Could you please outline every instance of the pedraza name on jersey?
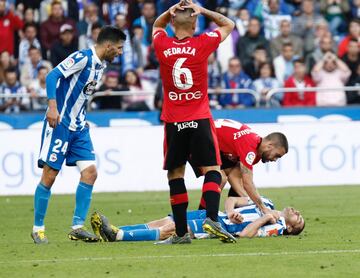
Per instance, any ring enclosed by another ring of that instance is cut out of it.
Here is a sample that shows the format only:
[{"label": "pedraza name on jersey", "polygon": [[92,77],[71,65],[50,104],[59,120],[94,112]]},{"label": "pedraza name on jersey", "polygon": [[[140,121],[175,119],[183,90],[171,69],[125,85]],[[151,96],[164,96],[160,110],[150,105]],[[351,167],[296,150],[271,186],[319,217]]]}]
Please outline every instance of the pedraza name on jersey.
[{"label": "pedraza name on jersey", "polygon": [[163,51],[163,53],[166,58],[173,55],[180,54],[185,54],[195,56],[196,52],[196,49],[191,47],[171,47],[173,48],[169,48]]}]

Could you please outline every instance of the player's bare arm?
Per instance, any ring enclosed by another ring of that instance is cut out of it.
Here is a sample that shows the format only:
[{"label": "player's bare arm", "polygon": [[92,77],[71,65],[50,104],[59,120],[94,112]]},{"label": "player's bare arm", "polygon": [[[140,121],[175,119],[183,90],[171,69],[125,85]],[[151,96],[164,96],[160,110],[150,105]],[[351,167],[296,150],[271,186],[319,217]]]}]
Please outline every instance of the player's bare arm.
[{"label": "player's bare arm", "polygon": [[197,5],[188,0],[189,1],[185,1],[188,3],[184,8],[190,8],[194,10],[194,12],[191,16],[196,16],[199,14],[201,14],[213,21],[214,21],[217,26],[218,26],[217,30],[221,33],[221,42],[224,41],[233,30],[235,26],[234,22],[225,16],[221,14],[207,9]]},{"label": "player's bare arm", "polygon": [[252,223],[247,226],[246,227],[245,229],[238,233],[236,234],[241,238],[245,238],[243,237],[250,238],[255,237],[258,233],[259,229],[266,224],[270,222],[272,224],[276,223],[277,220],[276,219],[272,214],[266,214],[260,218],[256,220]]},{"label": "player's bare arm", "polygon": [[240,167],[243,179],[243,181],[244,187],[246,191],[251,199],[261,211],[265,214],[272,214],[278,220],[280,216],[279,212],[270,209],[265,206],[261,198],[261,197],[256,188],[253,181],[253,172],[240,162]]},{"label": "player's bare arm", "polygon": [[248,194],[245,189],[244,189],[242,176],[240,167],[239,166],[235,166],[237,167],[234,167],[229,171],[227,175],[227,179],[231,187],[238,195],[239,196],[243,197],[248,196]]},{"label": "player's bare arm", "polygon": [[157,31],[161,30],[165,31],[166,26],[170,23],[172,17],[176,16],[175,11],[178,10],[184,10],[183,6],[182,6],[184,3],[184,1],[180,1],[179,3],[174,5],[171,7],[166,11],[159,16],[155,21],[153,25],[153,29],[152,34],[154,35]]},{"label": "player's bare arm", "polygon": [[48,102],[48,106],[49,108],[46,115],[46,118],[50,126],[50,127],[55,128],[60,121],[60,117],[59,113],[57,109],[57,103],[55,99],[49,99]]},{"label": "player's bare arm", "polygon": [[236,224],[240,224],[243,220],[243,219],[242,215],[238,212],[234,210],[237,207],[245,206],[248,205],[248,198],[246,197],[228,197],[225,201],[225,210],[230,221]]}]

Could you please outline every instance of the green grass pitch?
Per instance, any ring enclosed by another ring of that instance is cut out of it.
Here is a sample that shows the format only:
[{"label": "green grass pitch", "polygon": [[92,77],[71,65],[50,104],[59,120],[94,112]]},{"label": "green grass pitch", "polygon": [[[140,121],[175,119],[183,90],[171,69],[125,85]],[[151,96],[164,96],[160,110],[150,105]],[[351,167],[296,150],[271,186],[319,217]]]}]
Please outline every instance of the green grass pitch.
[{"label": "green grass pitch", "polygon": [[[154,246],[152,242],[112,243],[94,243],[72,242],[67,239],[74,203],[74,195],[52,195],[46,220],[47,234],[50,244],[43,246],[33,245],[30,235],[33,220],[32,197],[28,196],[18,197],[0,197],[1,230],[0,235],[0,277],[360,277],[360,186],[338,186],[336,187],[304,187],[273,189],[260,189],[262,194],[272,199],[278,208],[290,205],[300,209],[306,221],[306,227],[303,235],[292,237],[264,238],[256,239],[240,239],[237,244],[223,244],[217,240],[194,240],[191,245],[169,246]],[[99,210],[109,217],[112,222],[119,225],[141,223],[166,216],[170,209],[167,192],[142,192],[134,193],[93,194],[91,211]],[[200,196],[200,191],[190,191],[190,209],[196,209]]]}]

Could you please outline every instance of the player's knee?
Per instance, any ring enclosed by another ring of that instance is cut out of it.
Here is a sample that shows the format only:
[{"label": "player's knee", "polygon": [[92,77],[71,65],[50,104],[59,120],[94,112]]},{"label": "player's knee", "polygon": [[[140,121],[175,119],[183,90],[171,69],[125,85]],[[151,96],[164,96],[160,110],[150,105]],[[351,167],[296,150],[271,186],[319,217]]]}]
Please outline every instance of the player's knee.
[{"label": "player's knee", "polygon": [[47,187],[51,188],[53,184],[55,181],[57,175],[59,171],[52,168],[47,165],[45,165],[43,169],[43,171],[41,179],[41,183]]},{"label": "player's knee", "polygon": [[171,170],[169,170],[167,176],[169,181],[170,180],[181,178],[184,178],[185,169],[185,165],[183,165],[175,169]]},{"label": "player's knee", "polygon": [[94,184],[97,178],[97,170],[95,166],[96,165],[90,165],[81,171],[81,180],[89,184]]}]

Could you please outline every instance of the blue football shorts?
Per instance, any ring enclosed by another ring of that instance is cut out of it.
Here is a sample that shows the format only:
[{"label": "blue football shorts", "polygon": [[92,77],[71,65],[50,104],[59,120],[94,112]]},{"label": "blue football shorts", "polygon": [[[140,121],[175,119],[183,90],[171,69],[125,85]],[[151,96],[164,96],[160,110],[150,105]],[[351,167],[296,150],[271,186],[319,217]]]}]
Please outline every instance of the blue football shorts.
[{"label": "blue football shorts", "polygon": [[38,162],[38,167],[42,168],[46,164],[50,167],[56,170],[60,170],[65,159],[66,159],[66,166],[76,166],[77,161],[95,161],[95,155],[89,132],[89,128],[87,124],[81,131],[72,131],[60,123],[55,128],[51,128],[45,119],[42,132],[41,147]]}]

